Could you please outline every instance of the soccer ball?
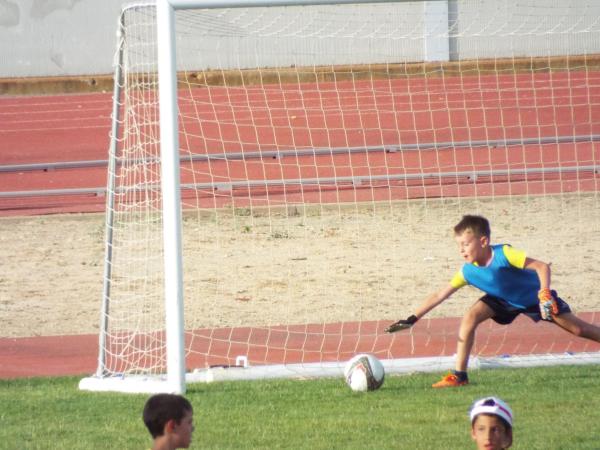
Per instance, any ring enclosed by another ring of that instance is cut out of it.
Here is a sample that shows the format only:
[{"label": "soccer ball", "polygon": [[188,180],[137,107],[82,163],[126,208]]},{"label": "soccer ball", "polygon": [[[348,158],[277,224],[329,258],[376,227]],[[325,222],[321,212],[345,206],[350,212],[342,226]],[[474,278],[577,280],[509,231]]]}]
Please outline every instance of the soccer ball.
[{"label": "soccer ball", "polygon": [[382,364],[373,354],[357,354],[347,362],[344,370],[344,374],[346,382],[351,389],[358,392],[371,391],[375,390],[381,387],[384,381],[385,372]]}]

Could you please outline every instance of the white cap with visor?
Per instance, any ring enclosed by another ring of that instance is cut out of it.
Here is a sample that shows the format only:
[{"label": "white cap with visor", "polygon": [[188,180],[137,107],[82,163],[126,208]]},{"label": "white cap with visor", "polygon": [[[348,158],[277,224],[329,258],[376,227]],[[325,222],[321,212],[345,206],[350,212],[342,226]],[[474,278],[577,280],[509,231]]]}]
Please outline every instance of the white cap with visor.
[{"label": "white cap with visor", "polygon": [[496,397],[487,397],[475,401],[470,410],[470,419],[472,424],[474,420],[479,414],[489,414],[498,416],[505,420],[510,425],[511,429],[513,425],[513,414],[509,405],[502,400]]}]

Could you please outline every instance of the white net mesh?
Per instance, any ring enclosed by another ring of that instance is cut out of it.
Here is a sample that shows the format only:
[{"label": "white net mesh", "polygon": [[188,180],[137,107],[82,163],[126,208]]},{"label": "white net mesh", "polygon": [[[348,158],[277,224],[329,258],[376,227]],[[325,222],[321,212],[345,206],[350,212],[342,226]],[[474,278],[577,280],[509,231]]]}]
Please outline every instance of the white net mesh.
[{"label": "white net mesh", "polygon": [[[590,1],[456,1],[178,11],[176,15],[181,173],[186,347],[188,368],[234,364],[237,355],[247,355],[252,365],[344,361],[357,352],[373,352],[382,358],[452,355],[455,349],[458,318],[480,294],[465,287],[406,334],[383,335],[386,324],[411,313],[427,294],[446,284],[461,264],[450,230],[464,213],[480,213],[490,218],[494,243],[506,242],[554,265],[553,286],[578,314],[593,322],[600,322],[600,305],[597,293],[600,223],[600,6]],[[105,373],[161,373],[165,364],[162,244],[155,7],[142,5],[124,11],[122,116],[116,160],[110,291],[106,320]],[[477,355],[549,353],[598,350],[598,345],[558,332],[550,325],[517,320],[511,327],[482,326],[474,349]]]}]

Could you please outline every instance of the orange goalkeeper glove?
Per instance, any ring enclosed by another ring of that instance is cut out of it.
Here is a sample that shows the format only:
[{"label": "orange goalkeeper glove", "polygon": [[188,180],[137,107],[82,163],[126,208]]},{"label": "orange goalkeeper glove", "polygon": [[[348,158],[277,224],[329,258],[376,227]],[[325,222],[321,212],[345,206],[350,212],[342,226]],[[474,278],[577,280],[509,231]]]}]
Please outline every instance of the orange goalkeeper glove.
[{"label": "orange goalkeeper glove", "polygon": [[538,291],[538,298],[540,302],[540,312],[543,320],[552,321],[553,319],[553,315],[557,315],[559,311],[557,302],[555,298],[547,287]]},{"label": "orange goalkeeper glove", "polygon": [[411,315],[406,319],[401,319],[387,327],[384,331],[387,333],[392,333],[406,329],[410,328],[419,320],[415,315]]}]

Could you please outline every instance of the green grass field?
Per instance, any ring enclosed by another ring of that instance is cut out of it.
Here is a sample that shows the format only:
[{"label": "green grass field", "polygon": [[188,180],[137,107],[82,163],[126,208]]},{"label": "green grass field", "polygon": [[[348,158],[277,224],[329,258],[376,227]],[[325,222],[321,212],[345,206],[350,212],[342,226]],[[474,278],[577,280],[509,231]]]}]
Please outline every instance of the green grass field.
[{"label": "green grass field", "polygon": [[[600,365],[526,369],[506,369],[471,371],[471,385],[457,389],[434,390],[429,387],[439,374],[388,377],[380,391],[359,394],[351,392],[342,379],[294,381],[236,382],[190,385],[186,395],[194,405],[196,430],[191,448],[230,449],[474,449],[469,435],[468,408],[474,399],[489,395],[499,396],[510,403],[515,413],[514,449],[600,449]],[[77,389],[79,377],[0,380],[0,449],[144,449],[150,447],[151,441],[141,419],[141,412],[147,396],[82,392]]]}]

